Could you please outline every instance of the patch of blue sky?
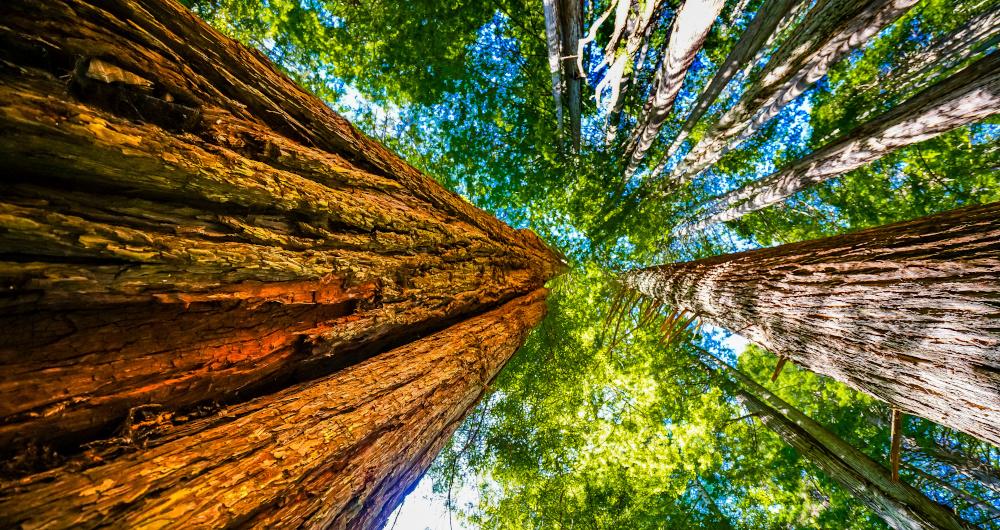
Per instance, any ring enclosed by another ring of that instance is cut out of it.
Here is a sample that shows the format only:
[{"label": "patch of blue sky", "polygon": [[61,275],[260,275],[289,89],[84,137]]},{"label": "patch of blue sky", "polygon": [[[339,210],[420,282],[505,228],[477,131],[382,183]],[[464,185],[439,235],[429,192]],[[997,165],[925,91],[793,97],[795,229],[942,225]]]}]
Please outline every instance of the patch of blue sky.
[{"label": "patch of blue sky", "polygon": [[996,144],[1000,139],[1000,123],[993,123],[981,122],[970,126],[971,138],[972,145]]},{"label": "patch of blue sky", "polygon": [[318,20],[328,27],[333,28],[339,28],[345,26],[345,20],[341,17],[334,15],[326,6],[326,2],[322,0],[300,0],[299,4],[304,9],[311,12],[317,16]]}]

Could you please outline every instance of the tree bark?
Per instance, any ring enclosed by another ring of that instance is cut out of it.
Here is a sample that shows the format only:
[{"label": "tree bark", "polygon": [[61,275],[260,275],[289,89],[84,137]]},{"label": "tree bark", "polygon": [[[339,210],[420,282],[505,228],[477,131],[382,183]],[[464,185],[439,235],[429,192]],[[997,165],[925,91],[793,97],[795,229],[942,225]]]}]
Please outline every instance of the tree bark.
[{"label": "tree bark", "polygon": [[[763,387],[737,369],[715,358],[716,368],[702,361],[703,366],[726,386],[734,396],[749,412],[754,414],[771,430],[872,510],[894,529],[960,529],[969,527],[956,516],[909,485],[893,480],[889,471],[800,411]],[[725,381],[726,376],[733,377],[734,382]]]},{"label": "tree bark", "polygon": [[579,152],[581,137],[581,95],[583,72],[579,71],[577,57],[578,43],[582,35],[582,20],[583,0],[560,0],[559,16],[561,17],[562,58],[566,105],[569,116],[570,136],[572,144],[573,152]]},{"label": "tree bark", "polygon": [[[668,149],[665,159],[669,159],[683,143],[699,121],[737,73],[753,64],[756,57],[773,37],[779,26],[804,3],[800,0],[767,0],[758,10],[754,17],[715,74],[707,87],[701,93],[694,104],[690,113]],[[653,175],[659,174],[659,170],[654,170]]]},{"label": "tree bark", "polygon": [[217,33],[174,2],[61,0],[41,3],[16,0],[0,6],[0,153],[0,288],[0,393],[0,447],[13,448],[27,443],[55,442],[69,446],[109,434],[136,406],[156,404],[175,409],[212,401],[235,403],[319,376],[537,289],[564,265],[533,233],[514,230],[424,176],[287,79],[260,55]]},{"label": "tree bark", "polygon": [[923,141],[997,113],[1000,108],[1000,53],[993,52],[952,76],[920,92],[905,102],[816,151],[765,178],[715,199],[698,219],[677,229],[680,237],[715,224],[734,219],[785,200],[799,191],[870,163],[897,149]]},{"label": "tree bark", "polygon": [[548,63],[550,73],[558,130],[562,131],[563,123],[562,83],[560,73],[561,63],[559,27],[559,19],[556,0],[543,0],[543,10],[545,23]]},{"label": "tree bark", "polygon": [[859,47],[915,4],[917,0],[820,0],[809,12],[787,40],[781,44],[760,75],[747,89],[743,97],[716,122],[665,181],[672,185],[686,182],[717,161],[729,150],[748,138],[782,109],[785,105],[794,100],[825,74],[830,67],[849,52]]},{"label": "tree bark", "polygon": [[44,526],[48,528],[141,527],[153,526],[274,528],[278,527],[379,528],[414,485],[469,410],[474,407],[499,369],[522,343],[527,333],[545,314],[545,290],[541,289],[488,312],[315,381],[229,408],[217,416],[169,428],[149,448],[79,472],[65,468],[5,485],[8,496],[0,501],[0,518],[6,526]]},{"label": "tree bark", "polygon": [[623,280],[627,286],[678,310],[687,310],[707,321],[740,334],[759,345],[817,373],[824,374],[886,402],[908,414],[920,416],[1000,446],[1000,309],[997,304],[1000,285],[1000,202],[984,206],[974,206],[916,220],[838,236],[628,272]]},{"label": "tree bark", "polygon": [[655,140],[663,124],[671,112],[675,98],[680,90],[687,71],[707,37],[710,30],[724,4],[724,0],[686,0],[675,15],[669,39],[660,68],[656,73],[650,95],[643,108],[643,115],[636,127],[632,144],[626,154],[629,160],[623,180],[627,182],[635,172]]}]

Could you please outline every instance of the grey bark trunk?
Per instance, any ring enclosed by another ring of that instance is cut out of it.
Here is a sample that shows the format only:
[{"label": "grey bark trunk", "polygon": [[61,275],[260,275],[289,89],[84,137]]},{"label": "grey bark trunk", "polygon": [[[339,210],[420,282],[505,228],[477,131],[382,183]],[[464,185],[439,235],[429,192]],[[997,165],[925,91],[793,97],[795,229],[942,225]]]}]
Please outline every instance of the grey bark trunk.
[{"label": "grey bark trunk", "polygon": [[702,139],[667,178],[665,184],[675,185],[686,182],[717,161],[729,150],[743,141],[824,75],[830,67],[849,52],[859,47],[915,4],[917,0],[820,0],[794,30],[790,38],[781,44],[759,77],[746,91],[743,97],[714,124]]},{"label": "grey bark trunk", "polygon": [[582,18],[583,0],[562,0],[558,12],[561,19],[562,59],[566,106],[569,117],[570,136],[573,152],[579,152],[581,136],[581,110],[582,102],[581,98],[583,73],[578,70],[576,54],[578,49],[578,43],[582,35]]},{"label": "grey bark trunk", "polygon": [[633,134],[634,141],[627,153],[629,161],[623,180],[628,181],[635,172],[659,133],[660,129],[670,113],[676,96],[680,90],[687,71],[703,44],[724,3],[724,0],[686,0],[675,16],[664,58],[658,71],[649,98],[643,107],[643,115]]},{"label": "grey bark trunk", "polygon": [[996,303],[1000,290],[1000,202],[984,206],[974,206],[916,220],[828,238],[631,271],[623,277],[626,285],[677,310],[688,310],[707,321],[743,335],[755,343],[817,373],[824,374],[886,402],[895,407],[1000,446],[1000,312]]},{"label": "grey bark trunk", "polygon": [[797,192],[872,162],[899,148],[918,143],[992,115],[1000,111],[1000,53],[994,52],[957,73],[915,95],[905,102],[820,149],[763,179],[715,199],[700,218],[678,229],[678,235],[683,236],[721,222],[735,219],[785,200]]},{"label": "grey bark trunk", "polygon": [[[691,112],[673,141],[664,159],[667,159],[673,155],[724,89],[737,73],[747,68],[770,39],[783,21],[802,4],[802,0],[767,0],[760,8],[716,73],[707,87],[701,93],[692,108]],[[660,171],[653,171],[654,176]]]},{"label": "grey bark trunk", "polygon": [[543,9],[545,22],[548,62],[551,79],[553,97],[558,130],[562,132],[563,124],[562,85],[560,71],[561,67],[560,50],[559,21],[557,7],[557,0],[543,0]]},{"label": "grey bark trunk", "polygon": [[[713,362],[718,368],[702,361],[702,365],[733,392],[734,396],[749,412],[754,414],[771,430],[872,510],[894,529],[961,529],[969,527],[944,507],[934,502],[913,487],[893,480],[888,470],[842,439],[738,370],[715,357]],[[724,380],[728,376],[736,380],[731,383]]]}]

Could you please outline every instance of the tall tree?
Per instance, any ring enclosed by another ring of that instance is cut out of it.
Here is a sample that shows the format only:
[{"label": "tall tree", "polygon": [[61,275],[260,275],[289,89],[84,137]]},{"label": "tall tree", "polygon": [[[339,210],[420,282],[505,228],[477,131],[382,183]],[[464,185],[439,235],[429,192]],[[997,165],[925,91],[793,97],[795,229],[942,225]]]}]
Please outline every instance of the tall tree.
[{"label": "tall tree", "polygon": [[656,72],[650,94],[642,110],[642,114],[635,129],[632,133],[630,143],[626,150],[626,157],[629,161],[625,173],[624,180],[628,181],[638,168],[670,113],[689,67],[694,60],[724,4],[724,0],[687,0],[675,14],[668,42],[660,67]]},{"label": "tall tree", "polygon": [[830,66],[893,22],[916,2],[916,0],[878,0],[873,2],[858,0],[821,0],[814,5],[789,38],[782,43],[757,78],[753,80],[740,99],[715,122],[670,175],[659,178],[661,186],[686,182],[719,159],[731,148],[748,138],[773,117],[787,104],[795,99],[826,73]]},{"label": "tall tree", "polygon": [[579,48],[578,43],[582,37],[583,13],[583,0],[560,0],[560,6],[558,12],[561,21],[562,59],[566,106],[569,116],[570,138],[574,152],[578,152],[580,148],[582,119],[582,82],[584,74],[578,67],[577,52]]},{"label": "tall tree", "polygon": [[262,528],[311,526],[378,529],[419,479],[466,413],[476,404],[491,380],[545,313],[544,288],[488,312],[320,379],[225,409],[223,414],[164,430],[148,442],[152,447],[79,472],[66,467],[21,481],[0,504],[0,521],[6,526],[44,526],[48,528],[74,528],[99,526],[138,527],[162,525],[209,527],[236,526]]},{"label": "tall tree", "polygon": [[559,16],[556,0],[543,0],[543,10],[545,22],[547,53],[549,70],[551,79],[552,91],[555,107],[555,112],[558,128],[561,132],[563,124],[563,113],[561,67],[561,56],[560,52],[561,46],[559,31]]},{"label": "tall tree", "polygon": [[800,411],[754,381],[744,373],[703,350],[703,354],[712,358],[708,362],[699,359],[699,363],[734,394],[734,398],[765,425],[869,507],[894,529],[955,529],[968,528],[959,518],[912,487],[893,479],[889,471]]},{"label": "tall tree", "polygon": [[[665,160],[671,157],[687,138],[697,124],[729,83],[738,73],[747,69],[756,61],[758,56],[778,31],[780,26],[787,24],[804,2],[797,0],[766,0],[742,34],[740,39],[721,65],[706,88],[700,93],[687,118],[674,138],[665,156]],[[660,166],[653,171],[653,175],[658,175],[663,168]]]},{"label": "tall tree", "polygon": [[918,415],[995,444],[1000,443],[1000,318],[995,301],[1000,270],[1000,203],[993,203],[834,237],[631,271],[624,275],[624,284],[679,311],[686,311],[741,335],[781,356],[868,393],[908,413]]},{"label": "tall tree", "polygon": [[[564,264],[529,230],[514,230],[419,172],[285,77],[267,59],[213,30],[176,2],[63,0],[46,3],[6,2],[0,32],[0,147],[4,177],[0,202],[0,322],[8,329],[0,338],[1,444],[5,450],[53,444],[67,454],[102,441],[130,450],[149,442],[161,452],[105,456],[110,463],[78,474],[63,469],[4,483],[4,493],[57,475],[65,478],[33,502],[51,502],[52,490],[84,493],[71,501],[95,508],[85,513],[55,506],[46,514],[7,503],[0,518],[54,518],[51,523],[71,527],[75,518],[162,521],[174,515],[217,524],[292,524],[305,521],[366,527],[385,519],[544,310],[542,285]],[[134,420],[150,408],[162,411],[155,424],[164,430],[154,442]],[[215,414],[193,424],[190,412],[223,406],[244,420]],[[89,473],[106,473],[115,489],[84,487]],[[398,346],[386,361],[362,362]],[[239,485],[252,476],[254,495]]]},{"label": "tall tree", "polygon": [[843,174],[880,158],[898,148],[917,143],[1000,112],[1000,53],[994,52],[957,73],[922,91],[900,105],[849,132],[826,146],[759,181],[754,182],[713,200],[694,221],[679,228],[677,233],[685,235],[717,223],[730,220],[779,202],[808,187]]}]

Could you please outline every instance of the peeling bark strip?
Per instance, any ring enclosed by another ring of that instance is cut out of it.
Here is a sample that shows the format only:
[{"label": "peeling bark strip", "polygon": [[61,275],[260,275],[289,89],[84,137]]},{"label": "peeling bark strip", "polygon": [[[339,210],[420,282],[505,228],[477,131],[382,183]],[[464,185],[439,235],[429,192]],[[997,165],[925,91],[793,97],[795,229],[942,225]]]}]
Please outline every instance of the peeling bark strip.
[{"label": "peeling bark strip", "polygon": [[345,369],[329,377],[223,410],[220,415],[173,428],[149,449],[121,457],[113,462],[81,471],[60,469],[6,486],[7,497],[0,501],[0,520],[7,526],[44,526],[48,528],[144,527],[168,524],[183,527],[274,527],[379,528],[423,473],[468,411],[484,393],[488,384],[545,313],[544,288],[514,300],[497,309]]},{"label": "peeling bark strip", "polygon": [[724,0],[686,0],[675,16],[664,58],[654,80],[650,95],[643,108],[643,115],[632,136],[633,140],[628,151],[629,163],[625,173],[625,182],[629,180],[638,168],[670,113],[675,99],[682,86],[687,71],[703,44],[716,18],[724,5]]},{"label": "peeling bark strip", "polygon": [[824,75],[831,66],[853,49],[858,48],[910,8],[918,0],[819,0],[786,41],[782,43],[761,74],[747,89],[743,97],[712,126],[701,141],[685,156],[684,160],[667,179],[667,185],[686,182],[717,161],[728,151],[746,139]]},{"label": "peeling bark strip", "polygon": [[844,174],[874,161],[900,148],[926,140],[1000,112],[1000,52],[995,51],[955,74],[926,89],[904,102],[809,155],[764,178],[717,198],[704,209],[706,213],[691,223],[677,228],[678,236],[685,236],[721,222],[737,219],[747,214],[780,202],[809,187]]},{"label": "peeling bark strip", "polygon": [[53,440],[71,447],[106,434],[136,406],[156,403],[172,409],[209,401],[236,402],[326,373],[350,359],[366,357],[538,289],[564,265],[533,233],[513,230],[416,171],[275,70],[262,56],[217,33],[175,2],[120,0],[14,0],[0,5],[0,320],[0,393],[0,447]]},{"label": "peeling bark strip", "polygon": [[632,271],[624,276],[626,285],[677,310],[687,310],[714,324],[736,331],[763,347],[817,373],[827,375],[882,400],[908,414],[920,416],[1000,446],[1000,306],[1000,202],[985,206],[974,206],[916,220],[828,238]]},{"label": "peeling bark strip", "polygon": [[964,529],[969,527],[949,510],[933,501],[916,489],[893,478],[890,472],[863,453],[811,418],[766,389],[741,371],[715,358],[718,368],[701,361],[702,365],[719,380],[750,413],[756,416],[771,430],[799,452],[803,458],[811,462],[871,509],[891,527],[898,530]]}]

